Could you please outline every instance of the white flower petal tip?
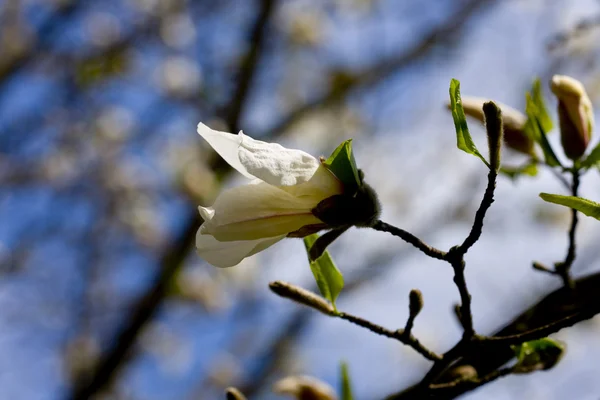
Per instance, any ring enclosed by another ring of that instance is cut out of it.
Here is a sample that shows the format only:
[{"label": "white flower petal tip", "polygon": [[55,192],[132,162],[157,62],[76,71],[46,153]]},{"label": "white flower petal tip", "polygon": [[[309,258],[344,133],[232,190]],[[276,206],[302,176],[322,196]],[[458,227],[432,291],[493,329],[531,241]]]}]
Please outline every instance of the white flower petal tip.
[{"label": "white flower petal tip", "polygon": [[241,163],[238,154],[242,140],[242,136],[214,130],[210,128],[202,123],[197,124],[197,131],[222,158],[232,167],[246,177],[250,179],[254,178]]},{"label": "white flower petal tip", "polygon": [[214,130],[200,122],[197,127],[197,131],[222,158],[235,169],[247,178],[257,178],[274,186],[291,186],[308,181],[316,171],[320,164],[316,158],[300,150],[288,149],[276,143],[269,143],[254,139],[240,131],[238,135]]},{"label": "white flower petal tip", "polygon": [[238,241],[220,242],[210,235],[202,234],[201,229],[197,231],[196,242],[197,254],[207,262],[216,267],[225,268],[236,266],[244,259],[266,249],[284,238],[287,235],[282,235],[275,237],[244,241]]}]

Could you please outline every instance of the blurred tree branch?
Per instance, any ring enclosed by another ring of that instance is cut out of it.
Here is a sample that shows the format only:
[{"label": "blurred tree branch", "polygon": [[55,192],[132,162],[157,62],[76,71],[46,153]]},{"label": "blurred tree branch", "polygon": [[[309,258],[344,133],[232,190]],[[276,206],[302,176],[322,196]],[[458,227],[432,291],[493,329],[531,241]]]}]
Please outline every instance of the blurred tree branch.
[{"label": "blurred tree branch", "polygon": [[437,26],[427,33],[411,47],[407,50],[391,58],[380,61],[374,65],[358,72],[342,72],[345,77],[344,84],[332,88],[322,96],[295,109],[266,133],[267,136],[276,132],[284,132],[309,114],[318,110],[338,104],[353,92],[370,88],[377,85],[394,74],[398,73],[403,69],[429,56],[435,48],[452,43],[462,31],[466,22],[487,5],[492,5],[497,0],[468,0],[463,3],[454,14],[443,23]]},{"label": "blurred tree branch", "polygon": [[10,77],[30,63],[36,60],[45,43],[39,38],[43,38],[46,40],[54,35],[54,33],[62,29],[63,19],[73,15],[79,8],[83,2],[79,0],[58,1],[58,6],[55,12],[49,17],[41,23],[33,39],[26,47],[15,54],[0,61],[0,93],[2,90],[2,85],[6,83]]},{"label": "blurred tree branch", "polygon": [[[90,379],[75,383],[73,393],[69,396],[74,399],[88,399],[105,388],[123,365],[130,353],[131,349],[143,328],[152,318],[165,296],[168,285],[172,278],[183,263],[193,245],[196,231],[201,222],[200,217],[193,208],[185,220],[182,233],[167,249],[160,262],[161,270],[152,287],[134,308],[124,327],[117,335],[112,347],[101,357],[98,366]],[[252,45],[252,49],[240,68],[241,74],[240,78],[249,82],[240,82],[237,89],[232,98],[232,103],[238,114],[230,114],[227,122],[232,127],[238,126],[243,112],[243,104],[247,96],[262,53],[264,48],[264,39],[274,7],[275,0],[263,0],[260,11],[249,38]],[[219,158],[214,161],[212,167],[217,170],[224,162]]]}]

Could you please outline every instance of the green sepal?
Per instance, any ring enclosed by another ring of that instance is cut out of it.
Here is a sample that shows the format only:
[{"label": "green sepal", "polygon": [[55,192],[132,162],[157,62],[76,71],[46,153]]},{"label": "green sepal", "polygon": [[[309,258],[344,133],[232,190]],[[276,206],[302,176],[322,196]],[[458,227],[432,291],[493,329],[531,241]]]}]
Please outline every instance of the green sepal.
[{"label": "green sepal", "polygon": [[452,79],[450,85],[449,93],[450,95],[450,104],[456,132],[458,149],[465,151],[466,153],[474,155],[480,158],[489,169],[490,167],[488,161],[481,155],[471,137],[469,132],[464,110],[462,104],[460,93],[460,83],[457,79]]},{"label": "green sepal", "polygon": [[338,178],[343,183],[345,192],[355,193],[362,184],[352,149],[352,139],[348,139],[340,144],[330,156],[322,164]]},{"label": "green sepal", "polygon": [[600,204],[590,200],[578,197],[544,193],[540,193],[540,197],[545,201],[551,203],[565,206],[579,211],[585,215],[600,220]]},{"label": "green sepal", "polygon": [[535,98],[541,96],[541,94],[536,94],[536,86],[535,83],[531,93],[526,93],[526,110],[527,120],[524,129],[525,133],[533,140],[540,145],[544,155],[545,163],[550,166],[554,167],[558,166],[563,167],[555,154],[546,136],[548,126],[552,127],[552,122],[547,114],[543,101]]},{"label": "green sepal", "polygon": [[553,128],[553,122],[551,118],[544,100],[542,92],[540,79],[536,78],[532,86],[531,93],[531,99],[537,110],[537,116],[539,121],[542,128],[545,133],[549,133]]},{"label": "green sepal", "polygon": [[583,168],[588,169],[594,166],[594,165],[599,166],[600,166],[600,143],[598,143],[585,159],[580,163],[580,167]]},{"label": "green sepal", "polygon": [[[336,311],[337,311],[335,301],[340,293],[344,286],[344,280],[342,274],[336,266],[328,251],[325,250],[321,256],[316,261],[310,261],[310,254],[309,258],[310,267],[320,292],[323,297],[330,301]],[[318,234],[312,234],[304,238],[304,242],[307,253],[309,254],[312,247],[318,238]]]},{"label": "green sepal", "polygon": [[341,373],[341,389],[340,387],[341,400],[353,400],[353,394],[349,375],[347,363],[342,362],[340,367]]}]

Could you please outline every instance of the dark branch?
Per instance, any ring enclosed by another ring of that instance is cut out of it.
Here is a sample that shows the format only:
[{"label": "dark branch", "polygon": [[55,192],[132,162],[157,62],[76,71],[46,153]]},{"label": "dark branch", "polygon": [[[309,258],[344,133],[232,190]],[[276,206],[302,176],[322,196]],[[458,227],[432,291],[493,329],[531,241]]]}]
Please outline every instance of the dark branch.
[{"label": "dark branch", "polygon": [[485,193],[479,208],[476,213],[473,225],[468,236],[462,244],[455,251],[462,255],[466,254],[470,247],[477,242],[481,235],[483,226],[483,222],[487,211],[490,207],[494,200],[494,193],[496,182],[497,172],[491,169],[488,174],[488,181]]},{"label": "dark branch", "polygon": [[379,231],[386,232],[398,237],[417,248],[430,257],[435,258],[441,260],[445,260],[447,253],[428,245],[418,238],[412,234],[406,231],[384,222],[379,220],[372,228]]},{"label": "dark branch", "polygon": [[600,313],[600,305],[595,304],[589,308],[558,320],[541,327],[537,328],[518,334],[503,336],[486,337],[479,339],[482,345],[500,345],[504,346],[509,345],[517,345],[529,341],[544,338],[565,328],[570,327],[578,323],[591,318]]},{"label": "dark branch", "polygon": [[406,335],[403,330],[392,331],[364,319],[345,313],[339,313],[337,316],[352,323],[367,329],[377,334],[390,338],[395,339],[412,348],[428,360],[435,361],[441,360],[441,356],[428,349],[418,341],[419,340],[412,335]]},{"label": "dark branch", "polygon": [[[573,287],[573,281],[571,277],[570,270],[576,256],[576,242],[575,237],[578,220],[578,211],[574,209],[571,209],[571,223],[568,235],[568,249],[566,257],[564,261],[556,265],[556,273],[562,278],[563,282],[566,287]],[[572,180],[571,195],[577,197],[580,183],[580,171],[574,168],[572,171]]]},{"label": "dark branch", "polygon": [[[134,344],[145,325],[151,320],[165,296],[167,287],[173,276],[179,269],[193,245],[196,231],[201,222],[199,217],[192,207],[188,217],[184,220],[185,225],[181,234],[165,252],[161,260],[161,271],[150,289],[133,310],[127,324],[117,335],[113,345],[100,360],[96,369],[89,380],[77,382],[70,397],[74,399],[88,399],[108,386],[127,359]],[[263,8],[255,22],[250,39],[252,45],[259,50],[263,48],[264,35],[262,31],[266,30],[272,13],[274,0],[263,0],[262,4]],[[257,56],[249,57],[253,64],[243,63],[244,71],[241,75],[241,79],[252,79],[258,66],[259,60]],[[248,96],[249,85],[242,82],[234,98],[233,107],[242,113],[242,107],[234,105]],[[230,126],[234,127],[238,125],[241,115],[230,114],[228,122]],[[214,161],[216,166],[222,165],[222,160]],[[265,14],[264,9],[270,10]]]}]

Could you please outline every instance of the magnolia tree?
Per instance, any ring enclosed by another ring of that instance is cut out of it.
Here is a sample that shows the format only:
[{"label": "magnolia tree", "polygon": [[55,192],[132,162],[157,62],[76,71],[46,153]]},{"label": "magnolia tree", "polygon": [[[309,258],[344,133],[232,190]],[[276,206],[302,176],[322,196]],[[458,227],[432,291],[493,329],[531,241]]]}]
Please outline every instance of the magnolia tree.
[{"label": "magnolia tree", "polygon": [[[542,96],[540,82],[536,81],[527,96],[525,113],[502,104],[475,97],[461,98],[459,81],[451,80],[449,105],[454,121],[458,148],[481,159],[488,172],[487,186],[468,235],[448,250],[434,248],[409,232],[380,220],[380,204],[375,190],[366,183],[364,174],[356,165],[350,140],[342,142],[328,158],[316,158],[304,152],[252,139],[241,132],[237,135],[213,130],[201,123],[197,131],[226,162],[251,181],[246,185],[222,191],[212,207],[198,207],[204,221],[197,233],[196,245],[199,256],[217,267],[230,267],[286,238],[303,238],[311,269],[321,295],[279,280],[271,283],[269,288],[276,294],[335,318],[340,318],[411,347],[432,363],[430,370],[417,385],[388,396],[392,399],[432,397],[454,397],[510,374],[526,374],[551,368],[559,362],[565,350],[565,345],[547,336],[600,313],[600,303],[588,302],[566,313],[560,313],[533,326],[514,324],[492,336],[479,333],[474,329],[470,295],[465,276],[465,255],[481,236],[486,212],[493,203],[496,181],[499,174],[514,178],[522,175],[535,176],[539,167],[549,168],[570,193],[566,195],[540,193],[543,200],[572,208],[566,256],[551,267],[533,261],[534,269],[559,277],[565,285],[559,292],[574,296],[579,282],[571,277],[571,268],[576,256],[576,231],[579,212],[600,220],[600,204],[578,197],[580,176],[591,169],[600,167],[600,144],[587,153],[594,123],[591,103],[581,83],[567,76],[554,76],[549,84],[557,102],[562,149],[570,161],[567,166],[562,163],[546,137],[554,126]],[[386,232],[409,243],[425,255],[449,264],[461,300],[454,310],[463,330],[462,338],[446,352],[439,353],[429,348],[410,332],[424,303],[419,289],[412,290],[408,297],[409,316],[403,329],[391,330],[338,309],[335,302],[344,286],[343,276],[325,248],[352,226]],[[311,377],[288,377],[276,384],[273,390],[302,399],[353,399],[346,366],[342,365],[340,392]],[[489,152],[487,158],[478,150],[469,133],[466,114],[485,124]],[[501,166],[502,142],[507,148],[527,155],[527,162],[519,166]],[[228,399],[244,399],[243,393],[231,387],[227,392]]]}]

